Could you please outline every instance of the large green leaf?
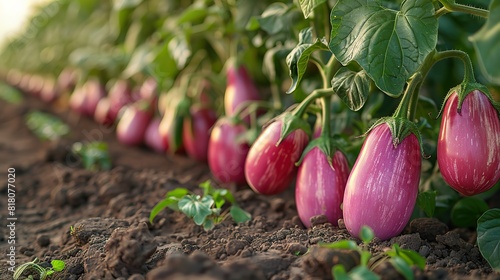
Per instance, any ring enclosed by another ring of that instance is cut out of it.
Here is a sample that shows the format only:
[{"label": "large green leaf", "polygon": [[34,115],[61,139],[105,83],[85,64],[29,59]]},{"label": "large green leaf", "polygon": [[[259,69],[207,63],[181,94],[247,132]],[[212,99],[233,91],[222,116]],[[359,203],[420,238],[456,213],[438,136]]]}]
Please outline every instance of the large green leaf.
[{"label": "large green leaf", "polygon": [[366,101],[368,97],[370,82],[371,81],[367,74],[364,70],[358,72],[350,70],[346,67],[342,67],[335,75],[331,82],[333,89],[341,99],[351,110],[356,111],[362,108]]},{"label": "large green leaf", "polygon": [[286,59],[286,62],[289,67],[290,75],[292,79],[292,84],[287,93],[293,92],[296,88],[306,70],[310,55],[317,50],[328,50],[326,39],[313,39],[312,28],[307,28],[302,30],[299,34],[299,42],[297,46],[289,53]]},{"label": "large green leaf", "polygon": [[305,18],[308,18],[313,12],[314,8],[315,8],[325,2],[327,0],[299,0],[300,6],[303,12]]},{"label": "large green leaf", "polygon": [[[270,34],[276,34],[290,28],[290,17],[286,15],[290,11],[290,6],[283,3],[272,3],[265,10],[260,17],[257,17],[257,20],[261,28]],[[251,1],[244,1],[249,3]]]},{"label": "large green leaf", "polygon": [[489,6],[490,13],[486,23],[477,33],[470,37],[470,40],[473,44],[475,49],[478,54],[479,62],[482,71],[489,80],[494,83],[500,85],[500,67],[497,66],[500,59],[500,0],[493,0]]},{"label": "large green leaf", "polygon": [[451,219],[453,224],[458,227],[474,227],[478,218],[489,208],[487,203],[480,199],[472,197],[465,197],[458,201],[453,207],[451,211]]},{"label": "large green leaf", "polygon": [[362,0],[344,0],[338,2],[331,13],[331,21],[332,29],[329,47],[343,65],[347,65],[351,61],[357,61],[373,80],[379,88],[391,96],[396,97],[400,95],[408,78],[414,74],[427,56],[436,47],[438,30],[438,22],[434,14],[434,7],[431,0],[416,0],[403,2],[400,11],[389,9],[381,5],[378,1]]},{"label": "large green leaf", "polygon": [[483,214],[477,221],[477,241],[480,251],[483,256],[488,262],[492,268],[498,271],[500,270],[500,209],[490,209]]}]

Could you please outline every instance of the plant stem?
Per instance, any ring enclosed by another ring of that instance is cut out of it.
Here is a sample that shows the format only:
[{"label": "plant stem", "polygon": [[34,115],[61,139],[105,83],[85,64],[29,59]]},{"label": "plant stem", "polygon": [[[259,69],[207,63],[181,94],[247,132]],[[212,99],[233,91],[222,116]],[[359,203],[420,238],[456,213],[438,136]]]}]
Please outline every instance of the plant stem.
[{"label": "plant stem", "polygon": [[320,98],[326,96],[330,96],[334,94],[331,88],[327,89],[317,89],[315,90],[309,95],[293,110],[296,115],[300,117],[303,115],[308,107],[315,99]]},{"label": "plant stem", "polygon": [[329,138],[331,134],[330,129],[330,122],[331,112],[330,108],[331,100],[331,95],[328,95],[321,98],[322,112],[322,127],[321,136],[327,137]]},{"label": "plant stem", "polygon": [[447,58],[459,58],[464,64],[464,81],[475,82],[475,77],[471,60],[468,54],[460,50],[449,50],[445,51],[439,52],[435,54],[435,60],[436,62]]},{"label": "plant stem", "polygon": [[328,84],[323,86],[326,88],[330,86],[328,86],[331,82],[331,81],[336,73],[342,66],[342,64],[337,60],[333,54],[332,55],[329,60],[325,67],[325,74],[327,83]]},{"label": "plant stem", "polygon": [[273,104],[273,108],[276,110],[280,110],[282,108],[282,104],[280,96],[280,92],[279,90],[281,83],[278,79],[274,79],[274,81],[271,81],[271,95]]},{"label": "plant stem", "polygon": [[321,61],[316,58],[312,56],[310,56],[310,61],[317,66],[318,69],[322,79],[323,84],[323,88],[327,88],[328,82],[327,77],[325,74],[325,66]]},{"label": "plant stem", "polygon": [[436,16],[438,17],[445,14],[449,12],[461,12],[485,18],[488,18],[489,14],[489,11],[484,9],[466,5],[460,4],[455,3],[455,1],[443,0],[439,0],[443,6],[443,7],[436,12]]},{"label": "plant stem", "polygon": [[418,102],[418,91],[415,89],[419,88],[418,86],[422,80],[421,72],[417,72],[410,80],[401,100],[396,110],[393,115],[393,117],[398,118],[402,118],[406,119],[413,120],[414,116],[414,112],[416,107],[416,103],[415,98]]}]

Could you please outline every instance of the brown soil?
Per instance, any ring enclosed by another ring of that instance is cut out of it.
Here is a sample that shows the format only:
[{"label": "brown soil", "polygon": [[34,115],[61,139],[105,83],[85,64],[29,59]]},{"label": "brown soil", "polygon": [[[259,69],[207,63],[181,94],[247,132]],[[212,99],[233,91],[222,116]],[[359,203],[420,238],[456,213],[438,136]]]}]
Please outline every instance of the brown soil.
[{"label": "brown soil", "polygon": [[[53,279],[310,279],[331,279],[331,267],[340,262],[348,268],[356,265],[359,260],[358,254],[321,248],[318,243],[350,238],[346,230],[326,223],[324,217],[315,217],[312,229],[305,229],[298,218],[293,197],[293,188],[279,195],[268,197],[257,195],[247,187],[239,188],[230,186],[242,208],[251,213],[254,219],[240,226],[226,220],[207,233],[181,214],[168,210],[161,212],[152,226],[148,221],[150,210],[168,191],[180,186],[195,190],[198,184],[211,177],[206,165],[195,162],[185,157],[158,155],[144,148],[129,148],[118,143],[111,130],[96,125],[93,121],[47,106],[29,97],[22,105],[9,105],[0,100],[0,178],[5,178],[0,185],[1,225],[0,234],[2,260],[9,251],[7,220],[7,169],[16,168],[16,266],[38,257],[45,265],[55,258],[66,261],[66,270],[53,275]],[[446,225],[431,219],[417,219],[409,225],[404,234],[385,242],[375,242],[369,247],[372,252],[380,252],[397,242],[403,248],[413,249],[427,258],[426,271],[414,270],[418,279],[500,279],[500,273],[493,272],[481,255],[475,243],[475,234],[472,230],[454,229],[449,231]],[[72,135],[58,142],[40,142],[24,125],[23,115],[33,109],[46,110],[56,114],[73,127]],[[81,168],[75,158],[67,155],[72,142],[102,140],[109,143],[114,168],[107,172],[91,172]],[[383,279],[403,279],[388,263],[376,269]],[[2,261],[0,265],[0,279],[12,279],[8,262]],[[70,225],[76,229],[70,236]]]}]

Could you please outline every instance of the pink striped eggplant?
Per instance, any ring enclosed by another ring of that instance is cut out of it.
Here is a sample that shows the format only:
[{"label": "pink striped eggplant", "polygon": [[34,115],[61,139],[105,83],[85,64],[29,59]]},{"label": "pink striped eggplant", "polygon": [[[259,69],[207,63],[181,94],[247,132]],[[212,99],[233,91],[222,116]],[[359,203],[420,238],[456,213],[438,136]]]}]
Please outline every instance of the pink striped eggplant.
[{"label": "pink striped eggplant", "polygon": [[257,88],[251,79],[246,69],[243,65],[236,65],[232,62],[227,69],[227,84],[225,93],[224,98],[224,104],[225,112],[227,116],[232,116],[235,112],[239,105],[240,105],[244,102],[254,100],[259,100],[261,99]]},{"label": "pink striped eggplant", "polygon": [[217,121],[213,128],[210,136],[208,154],[208,165],[214,177],[219,181],[223,183],[230,183],[243,184],[247,181],[245,179],[244,168],[245,162],[250,146],[245,140],[240,139],[243,134],[247,131],[247,127],[242,123],[238,123],[227,117],[223,117]]},{"label": "pink striped eggplant", "polygon": [[295,163],[298,161],[303,151],[309,140],[308,134],[301,128],[294,130],[283,138],[279,143],[284,120],[283,118],[278,118],[263,130],[257,139],[250,148],[245,164],[245,175],[247,182],[254,191],[261,194],[270,195],[276,194],[285,190],[290,184],[293,178],[293,174],[296,169]]},{"label": "pink striped eggplant", "polygon": [[144,105],[144,102],[138,102],[131,104],[126,107],[122,116],[118,122],[116,130],[118,140],[122,143],[128,145],[139,145],[143,143],[144,138],[147,127],[151,120],[152,116],[151,109],[147,106],[150,104]]},{"label": "pink striped eggplant", "polygon": [[500,178],[500,122],[498,112],[487,97],[481,91],[475,90],[465,96],[460,109],[459,102],[459,97],[456,92],[452,93],[447,100],[443,112],[437,148],[437,158],[440,170],[444,180],[454,189],[465,196],[475,195],[489,190]]},{"label": "pink striped eggplant", "polygon": [[413,133],[401,137],[402,140],[394,141],[391,130],[385,122],[373,128],[366,138],[346,184],[343,205],[344,224],[351,235],[359,237],[360,230],[363,225],[369,226],[374,232],[375,236],[382,240],[386,240],[399,234],[403,229],[409,220],[416,202],[421,169],[421,151],[418,137]]},{"label": "pink striped eggplant", "polygon": [[188,156],[196,160],[204,162],[207,161],[208,151],[208,144],[210,136],[210,131],[217,119],[216,113],[211,109],[198,106],[191,106],[190,113],[184,120],[182,135],[183,145]]},{"label": "pink striped eggplant", "polygon": [[345,187],[350,171],[347,159],[343,153],[339,150],[335,151],[334,156],[330,157],[331,165],[326,155],[317,145],[307,153],[298,169],[296,184],[295,195],[296,205],[299,216],[303,224],[307,227],[311,227],[310,217],[321,215],[325,215],[330,223],[334,225],[338,225],[338,219],[342,218],[342,212],[341,205],[343,200]]},{"label": "pink striped eggplant", "polygon": [[159,153],[162,153],[166,151],[166,145],[164,141],[162,139],[159,132],[159,128],[161,120],[160,118],[153,118],[147,127],[144,138],[144,143],[150,148]]}]

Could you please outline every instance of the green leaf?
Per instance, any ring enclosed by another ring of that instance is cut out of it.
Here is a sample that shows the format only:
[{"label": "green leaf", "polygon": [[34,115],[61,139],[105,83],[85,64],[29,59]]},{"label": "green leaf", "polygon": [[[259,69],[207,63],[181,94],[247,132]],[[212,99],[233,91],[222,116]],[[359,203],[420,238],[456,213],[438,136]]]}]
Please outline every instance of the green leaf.
[{"label": "green leaf", "polygon": [[434,14],[433,0],[421,0],[403,1],[400,11],[389,9],[381,5],[378,1],[361,0],[339,1],[332,11],[330,19],[332,27],[331,38],[329,45],[330,49],[344,66],[355,60],[367,73],[381,90],[394,97],[401,94],[407,80],[415,73],[426,57],[436,47],[438,31],[438,22]]},{"label": "green leaf", "polygon": [[299,3],[302,10],[305,18],[307,19],[309,16],[313,14],[313,10],[318,6],[325,2],[327,0],[299,0]]},{"label": "green leaf", "polygon": [[405,249],[401,249],[398,244],[393,244],[393,246],[391,250],[386,251],[386,253],[389,257],[393,258],[395,257],[399,257],[405,261],[407,265],[411,266],[414,265],[418,266],[419,268],[424,269],[427,260],[418,253],[412,250]]},{"label": "green leaf", "polygon": [[436,205],[436,198],[437,192],[435,191],[426,191],[424,192],[420,192],[417,197],[417,205],[425,212],[428,217],[433,217]]},{"label": "green leaf", "polygon": [[374,238],[374,233],[372,229],[370,227],[366,226],[362,226],[361,230],[360,231],[360,237],[364,244],[365,243],[370,243]]},{"label": "green leaf", "polygon": [[230,214],[233,220],[237,223],[243,223],[247,221],[251,220],[251,214],[245,211],[238,206],[234,205],[232,205],[230,209]]},{"label": "green leaf", "polygon": [[177,20],[177,24],[181,24],[189,22],[194,22],[199,21],[203,19],[207,16],[208,12],[208,8],[203,6],[199,7],[195,6],[191,5],[193,6],[190,6],[185,10],[184,11]]},{"label": "green leaf", "polygon": [[154,219],[158,214],[160,212],[164,209],[168,207],[174,210],[179,210],[178,207],[178,203],[180,199],[187,195],[188,191],[187,189],[183,188],[177,188],[167,193],[166,197],[155,205],[152,210],[150,214],[149,220],[152,225],[154,220]]},{"label": "green leaf", "polygon": [[300,31],[299,36],[299,42],[297,46],[289,53],[286,59],[286,62],[289,67],[289,72],[292,79],[292,83],[291,87],[287,91],[288,94],[296,90],[298,84],[302,78],[306,70],[310,55],[317,50],[328,50],[327,42],[325,38],[313,40],[313,35],[312,28],[310,27],[304,29]]},{"label": "green leaf", "polygon": [[189,193],[189,191],[185,188],[176,188],[168,192],[167,193],[165,197],[168,198],[177,198],[179,199],[183,197]]},{"label": "green leaf", "polygon": [[60,271],[64,270],[65,266],[65,262],[61,260],[53,260],[51,261],[52,269],[55,271]]},{"label": "green leaf", "polygon": [[17,90],[13,88],[2,83],[0,83],[0,99],[2,99],[12,104],[19,104],[23,101],[23,97],[20,91]]},{"label": "green leaf", "polygon": [[113,3],[113,8],[116,10],[120,10],[130,8],[134,8],[138,6],[143,0],[114,0]]},{"label": "green leaf", "polygon": [[199,184],[199,187],[204,190],[204,195],[214,194],[215,189],[212,185],[211,181],[209,180],[207,180]]},{"label": "green leaf", "polygon": [[348,280],[351,278],[349,278],[345,269],[343,265],[342,264],[338,264],[332,267],[332,274],[336,280]]},{"label": "green leaf", "polygon": [[123,72],[124,78],[129,78],[145,70],[148,65],[153,62],[154,58],[154,54],[151,50],[149,46],[143,45],[137,48],[134,52],[126,68]]},{"label": "green leaf", "polygon": [[346,275],[349,277],[344,279],[359,280],[379,280],[380,278],[378,275],[371,271],[370,271],[368,267],[364,266],[358,266],[353,269]]},{"label": "green leaf", "polygon": [[360,256],[360,264],[363,266],[367,266],[369,261],[372,256],[372,254],[368,251],[361,251]]},{"label": "green leaf", "polygon": [[204,223],[203,221],[203,227],[205,231],[210,230],[214,228],[215,224],[213,220],[211,219],[205,219]]},{"label": "green leaf", "polygon": [[200,199],[200,196],[187,195],[181,199],[178,203],[179,209],[181,211],[189,217],[192,218],[197,225],[202,225],[207,217],[213,212],[210,209],[214,202],[211,196],[205,196]]},{"label": "green leaf", "polygon": [[185,35],[179,35],[173,38],[172,39],[168,44],[168,49],[170,53],[176,64],[177,68],[179,70],[184,68],[192,54],[190,46]]},{"label": "green leaf", "polygon": [[351,240],[341,240],[331,243],[320,243],[319,245],[322,247],[333,249],[347,249],[354,250],[358,249],[357,243],[355,241]]},{"label": "green leaf", "polygon": [[500,209],[495,208],[487,211],[478,219],[477,224],[477,240],[478,246],[482,255],[488,262],[493,269],[500,272]]},{"label": "green leaf", "polygon": [[41,140],[53,140],[58,139],[63,136],[68,134],[70,131],[69,127],[59,119],[56,117],[46,113],[36,111],[29,113],[26,117],[26,124],[31,131]]},{"label": "green leaf", "polygon": [[401,257],[397,256],[396,256],[390,259],[390,261],[391,263],[398,272],[402,275],[403,275],[405,279],[409,280],[413,280],[414,278],[413,272],[411,268]]},{"label": "green leaf", "polygon": [[489,209],[488,204],[484,201],[480,199],[471,197],[466,197],[459,200],[453,207],[451,211],[451,219],[453,224],[458,227],[474,227],[478,218],[485,212]]},{"label": "green leaf", "polygon": [[85,169],[97,171],[98,170],[108,170],[112,168],[111,160],[109,155],[107,143],[99,141],[95,141],[93,142],[85,143],[77,142],[72,145],[72,150],[76,155],[80,157],[82,164]]},{"label": "green leaf", "polygon": [[346,67],[342,67],[335,75],[331,82],[333,89],[341,99],[351,110],[356,111],[362,108],[366,101],[367,100],[370,86],[370,79],[367,74],[364,70],[358,72],[350,70]]},{"label": "green leaf", "polygon": [[[272,3],[265,10],[260,17],[257,17],[257,20],[261,28],[265,31],[270,34],[276,34],[284,30],[289,28],[288,23],[288,19],[286,15],[290,8],[289,6],[283,3]],[[244,2],[249,2],[248,0]]]},{"label": "green leaf", "polygon": [[470,40],[474,46],[475,49],[478,54],[480,68],[485,76],[493,83],[500,85],[500,69],[498,66],[498,61],[500,61],[500,52],[498,51],[500,48],[500,0],[492,0],[489,9],[490,12],[485,25],[476,33],[470,37]]}]

